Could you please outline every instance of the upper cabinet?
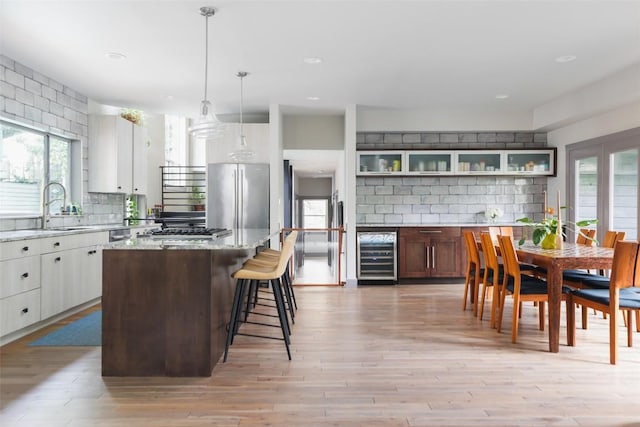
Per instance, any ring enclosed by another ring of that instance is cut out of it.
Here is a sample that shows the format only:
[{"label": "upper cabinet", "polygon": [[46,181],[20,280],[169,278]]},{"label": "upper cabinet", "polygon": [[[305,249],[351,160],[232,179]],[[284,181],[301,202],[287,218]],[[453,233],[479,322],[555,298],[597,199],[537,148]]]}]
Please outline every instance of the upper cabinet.
[{"label": "upper cabinet", "polygon": [[404,152],[398,151],[383,151],[379,152],[357,152],[358,170],[358,174],[365,175],[381,175],[402,174],[404,170]]},{"label": "upper cabinet", "polygon": [[454,151],[450,150],[396,151],[357,151],[357,175],[505,175],[556,176],[556,148],[551,148],[531,150],[462,150]]},{"label": "upper cabinet", "polygon": [[90,115],[89,119],[88,162],[89,167],[88,176],[88,192],[94,192],[136,194],[147,194],[147,154],[144,128],[115,115]]}]

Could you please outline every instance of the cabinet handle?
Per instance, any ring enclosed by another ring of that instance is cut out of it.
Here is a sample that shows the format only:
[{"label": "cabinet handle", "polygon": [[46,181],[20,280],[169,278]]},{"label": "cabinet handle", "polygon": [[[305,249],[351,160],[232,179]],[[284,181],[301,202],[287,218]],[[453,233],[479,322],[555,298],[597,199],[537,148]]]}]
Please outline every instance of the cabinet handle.
[{"label": "cabinet handle", "polygon": [[438,233],[442,233],[442,230],[421,230],[418,232],[426,234]]},{"label": "cabinet handle", "polygon": [[435,246],[433,246],[432,249],[432,266],[435,270],[436,266],[436,257]]},{"label": "cabinet handle", "polygon": [[138,189],[139,188],[134,188],[134,192],[135,190],[137,193]]},{"label": "cabinet handle", "polygon": [[29,273],[27,272],[24,273],[20,276],[24,279],[29,277]]},{"label": "cabinet handle", "polygon": [[97,251],[95,250],[91,250],[87,252],[89,253],[87,254],[91,255],[95,254]]},{"label": "cabinet handle", "polygon": [[61,261],[61,257],[56,257],[54,260],[54,262],[59,262]]},{"label": "cabinet handle", "polygon": [[430,256],[429,251],[430,247],[428,246],[426,246],[425,263],[425,269],[429,269],[430,267]]},{"label": "cabinet handle", "polygon": [[30,308],[26,307],[22,309],[21,312],[23,314],[24,314],[28,313],[29,309]]},{"label": "cabinet handle", "polygon": [[52,245],[55,247],[59,247],[60,246],[60,242],[56,242]]},{"label": "cabinet handle", "polygon": [[25,246],[22,248],[22,252],[26,252],[29,251],[29,246]]}]

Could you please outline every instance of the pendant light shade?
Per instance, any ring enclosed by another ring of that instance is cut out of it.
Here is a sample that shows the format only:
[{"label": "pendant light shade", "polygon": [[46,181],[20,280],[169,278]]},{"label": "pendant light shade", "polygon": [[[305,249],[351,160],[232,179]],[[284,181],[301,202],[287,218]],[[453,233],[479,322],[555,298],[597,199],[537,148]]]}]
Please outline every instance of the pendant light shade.
[{"label": "pendant light shade", "polygon": [[244,77],[248,76],[248,72],[240,71],[236,75],[240,78],[240,133],[238,141],[238,149],[228,154],[235,162],[239,163],[246,162],[250,160],[254,157],[255,153],[249,149],[244,132],[243,111],[243,83]]},{"label": "pendant light shade", "polygon": [[205,55],[204,90],[204,96],[200,106],[200,114],[198,118],[192,122],[192,126],[188,129],[191,136],[201,139],[212,139],[222,136],[224,130],[224,126],[216,117],[212,110],[212,105],[207,98],[208,60],[208,19],[216,13],[214,7],[200,7],[200,14],[205,17]]}]

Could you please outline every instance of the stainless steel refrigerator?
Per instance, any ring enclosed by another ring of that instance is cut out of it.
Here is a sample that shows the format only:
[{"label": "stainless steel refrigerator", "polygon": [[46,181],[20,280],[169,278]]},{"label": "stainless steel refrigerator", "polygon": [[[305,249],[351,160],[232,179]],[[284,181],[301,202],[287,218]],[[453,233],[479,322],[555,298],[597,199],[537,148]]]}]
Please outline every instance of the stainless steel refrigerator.
[{"label": "stainless steel refrigerator", "polygon": [[228,229],[247,228],[269,228],[270,197],[269,164],[242,164],[220,163],[207,165],[207,193],[206,224],[207,228],[224,228]]}]

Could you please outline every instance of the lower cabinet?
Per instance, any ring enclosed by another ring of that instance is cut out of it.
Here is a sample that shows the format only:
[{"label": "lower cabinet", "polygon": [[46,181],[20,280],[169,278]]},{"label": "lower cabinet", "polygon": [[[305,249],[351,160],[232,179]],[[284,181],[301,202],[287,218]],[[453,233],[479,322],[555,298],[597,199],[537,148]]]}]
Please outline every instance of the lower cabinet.
[{"label": "lower cabinet", "polygon": [[461,258],[462,249],[460,227],[411,227],[409,228],[401,228],[399,232],[399,278],[459,277],[463,276]]}]

